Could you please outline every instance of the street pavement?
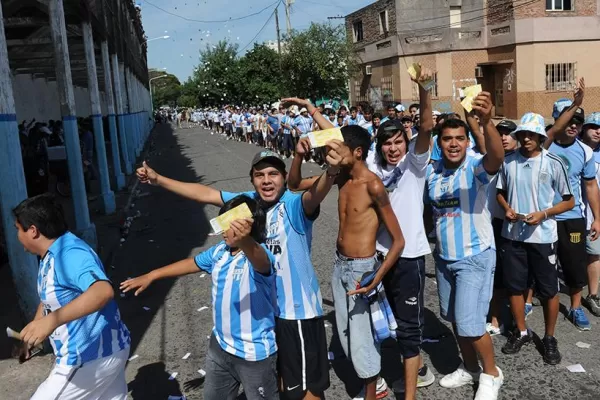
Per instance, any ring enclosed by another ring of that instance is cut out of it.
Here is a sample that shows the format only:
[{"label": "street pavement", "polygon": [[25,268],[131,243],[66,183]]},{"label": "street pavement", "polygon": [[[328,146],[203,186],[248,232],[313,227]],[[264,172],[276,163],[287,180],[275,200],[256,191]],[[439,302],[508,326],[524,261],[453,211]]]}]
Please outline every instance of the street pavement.
[{"label": "street pavement", "polygon": [[[184,395],[189,399],[202,399],[202,371],[212,326],[210,286],[210,277],[201,272],[193,275],[155,283],[138,297],[128,294],[124,297],[117,296],[122,315],[132,334],[131,356],[138,356],[129,362],[126,371],[131,397],[136,400],[159,399]],[[124,242],[112,254],[105,266],[115,285],[128,277],[134,277],[183,258],[192,256],[218,242],[220,238],[208,236],[210,229],[209,220],[217,215],[218,209],[180,198],[159,188],[139,185],[143,197],[132,200],[129,215],[137,215]],[[556,334],[563,357],[562,364],[555,366],[544,365],[540,354],[532,344],[516,355],[506,356],[499,350],[506,340],[502,335],[493,338],[498,364],[504,371],[505,379],[501,399],[597,399],[600,392],[600,341],[596,339],[600,330],[599,319],[592,317],[592,331],[579,333],[560,313]],[[188,182],[198,182],[225,191],[244,191],[252,189],[249,177],[250,161],[259,148],[250,144],[228,141],[201,128],[176,129],[167,124],[157,126],[152,136],[153,143],[146,158],[149,165],[165,176]],[[330,370],[331,386],[325,396],[330,399],[350,399],[360,391],[360,383],[344,356],[335,333],[335,321],[330,282],[338,226],[337,207],[337,191],[335,187],[321,206],[321,213],[313,228],[312,259],[322,288],[329,348],[334,357]],[[440,377],[453,371],[460,361],[457,346],[449,325],[440,319],[433,260],[427,256],[426,303],[424,337],[430,341],[423,346],[424,359],[436,376],[436,382],[428,388],[420,389],[419,399],[473,399],[475,388],[443,389],[438,384]],[[385,342],[383,350],[383,375],[390,386],[402,373],[401,359],[393,342]],[[537,306],[527,324],[543,337],[542,308]],[[320,169],[314,164],[305,164],[302,169],[305,176],[319,173]],[[581,364],[586,372],[573,373],[566,368],[573,364]],[[569,298],[561,293],[561,312],[565,313]],[[577,341],[587,343],[592,346],[587,349],[576,346]],[[31,382],[33,390],[40,383]],[[16,372],[25,367],[16,365]]]}]

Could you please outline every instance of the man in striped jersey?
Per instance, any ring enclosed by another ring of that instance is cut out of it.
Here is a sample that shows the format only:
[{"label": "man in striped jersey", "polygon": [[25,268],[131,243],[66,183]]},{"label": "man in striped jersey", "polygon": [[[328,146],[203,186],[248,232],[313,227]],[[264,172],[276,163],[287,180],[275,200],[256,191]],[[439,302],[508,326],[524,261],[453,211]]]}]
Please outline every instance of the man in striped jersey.
[{"label": "man in striped jersey", "polygon": [[181,276],[204,271],[212,275],[212,290],[213,328],[206,360],[206,380],[204,384],[204,400],[225,400],[237,395],[241,383],[248,400],[279,399],[276,375],[277,346],[275,340],[275,310],[277,306],[275,298],[275,259],[264,243],[266,239],[266,221],[265,214],[256,201],[246,196],[237,196],[224,204],[219,215],[245,203],[253,214],[251,219],[233,221],[230,228],[223,233],[223,241],[192,258],[185,259],[121,283],[121,289],[125,292],[135,290],[136,297],[156,280]]},{"label": "man in striped jersey", "polygon": [[[276,281],[278,309],[276,313],[276,335],[279,352],[279,373],[282,391],[291,399],[318,399],[329,386],[329,366],[320,287],[311,259],[312,226],[319,214],[319,206],[331,188],[339,169],[339,161],[330,160],[330,166],[311,189],[302,193],[293,193],[287,189],[287,175],[285,163],[277,153],[265,150],[256,154],[252,161],[250,172],[250,178],[255,190],[243,193],[222,192],[211,187],[195,183],[184,183],[159,175],[145,163],[137,171],[138,179],[142,182],[162,187],[172,192],[201,203],[219,206],[240,194],[245,194],[259,201],[267,214],[267,247],[275,255],[277,276]],[[310,109],[321,126],[330,127],[325,118],[320,115],[307,100],[295,102]]]},{"label": "man in striped jersey", "polygon": [[[497,183],[498,194],[497,199],[505,214],[502,232],[503,241],[501,246],[502,258],[503,282],[509,294],[511,309],[516,324],[516,328],[501,351],[506,354],[515,354],[526,344],[532,342],[532,336],[525,323],[525,301],[522,293],[528,288],[528,281],[530,276],[534,277],[537,295],[543,302],[545,321],[545,334],[543,340],[544,351],[543,358],[546,363],[553,365],[560,363],[561,357],[554,334],[559,308],[558,292],[559,288],[555,243],[558,239],[556,216],[572,208],[575,203],[569,182],[567,170],[561,159],[541,147],[546,137],[544,119],[541,115],[528,113],[523,116],[520,124],[513,133],[521,144],[519,149],[507,155]],[[555,201],[556,197],[561,198],[559,202]]]},{"label": "man in striped jersey", "polygon": [[[467,125],[460,120],[450,119],[442,124],[439,130],[438,140],[443,158],[429,166],[424,194],[433,207],[437,240],[435,255],[439,298],[442,317],[452,323],[464,361],[455,371],[440,380],[440,385],[451,389],[480,381],[475,400],[495,400],[503,381],[502,371],[496,367],[491,339],[486,330],[486,321],[491,297],[496,259],[490,213],[487,206],[487,185],[500,168],[504,159],[504,152],[500,136],[491,120],[492,103],[490,93],[483,92],[472,101],[473,108],[479,115],[483,126],[487,154],[481,158],[466,154],[469,144]],[[478,354],[481,358],[482,368],[478,364]]]},{"label": "man in striped jersey", "polygon": [[13,211],[19,240],[27,250],[41,258],[38,276],[38,291],[41,301],[33,321],[20,332],[26,350],[38,345],[48,338],[56,356],[55,366],[48,377],[39,387],[31,399],[36,400],[56,399],[125,400],[128,393],[124,370],[128,358],[131,339],[128,331],[121,319],[117,305],[113,298],[114,292],[97,255],[86,243],[68,231],[62,208],[51,195],[40,195],[23,201]]}]

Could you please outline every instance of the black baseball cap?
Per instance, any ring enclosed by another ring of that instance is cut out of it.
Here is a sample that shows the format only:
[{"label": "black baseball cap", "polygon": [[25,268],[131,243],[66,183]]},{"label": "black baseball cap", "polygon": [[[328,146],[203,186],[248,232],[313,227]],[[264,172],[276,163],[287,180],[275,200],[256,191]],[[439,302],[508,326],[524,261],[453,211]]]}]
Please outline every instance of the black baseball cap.
[{"label": "black baseball cap", "polygon": [[501,120],[496,126],[497,129],[505,129],[511,132],[515,131],[517,128],[517,124],[514,122],[510,120],[508,120],[504,119],[506,120]]},{"label": "black baseball cap", "polygon": [[257,153],[254,157],[252,161],[252,167],[255,167],[259,163],[263,161],[267,160],[276,166],[281,168],[284,172],[286,169],[286,165],[284,161],[278,153],[269,150],[265,150]]},{"label": "black baseball cap", "polygon": [[383,123],[380,127],[383,131],[392,132],[397,131],[404,130],[404,127],[401,121],[397,119],[393,120],[388,120]]},{"label": "black baseball cap", "polygon": [[[577,123],[583,124],[585,120],[585,114],[584,110],[580,107],[578,107],[576,111],[574,117],[573,115],[573,120],[577,120],[579,122]],[[570,107],[566,107],[561,111],[560,115],[564,114],[568,109]]]},{"label": "black baseball cap", "polygon": [[400,120],[402,122],[408,121],[412,122],[413,120],[412,116],[408,115],[404,115]]}]

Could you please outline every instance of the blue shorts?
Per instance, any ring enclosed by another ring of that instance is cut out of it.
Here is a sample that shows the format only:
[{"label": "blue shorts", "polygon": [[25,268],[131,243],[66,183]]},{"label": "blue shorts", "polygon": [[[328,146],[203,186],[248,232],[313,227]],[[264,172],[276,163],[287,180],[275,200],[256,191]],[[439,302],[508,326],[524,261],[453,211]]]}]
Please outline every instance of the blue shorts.
[{"label": "blue shorts", "polygon": [[381,367],[380,347],[373,337],[370,313],[370,306],[367,300],[360,296],[349,296],[345,293],[351,290],[355,290],[358,282],[366,275],[374,271],[378,263],[375,256],[367,258],[353,259],[337,254],[335,261],[332,279],[332,291],[334,300],[337,329],[341,344],[345,354],[350,359],[359,378],[364,379],[375,377],[379,374]]},{"label": "blue shorts", "polygon": [[481,253],[456,261],[445,261],[435,254],[436,268],[436,273],[441,315],[444,319],[455,324],[459,337],[480,337],[486,333],[486,322],[490,301],[492,297],[496,259],[496,250],[490,248]]}]

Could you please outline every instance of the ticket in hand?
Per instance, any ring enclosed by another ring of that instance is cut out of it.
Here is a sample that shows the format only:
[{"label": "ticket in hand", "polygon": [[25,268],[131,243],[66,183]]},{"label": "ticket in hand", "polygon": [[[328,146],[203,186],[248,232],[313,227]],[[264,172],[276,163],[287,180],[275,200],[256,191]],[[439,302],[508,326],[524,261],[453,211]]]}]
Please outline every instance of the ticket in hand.
[{"label": "ticket in hand", "polygon": [[472,110],[472,103],[474,99],[478,95],[482,92],[482,87],[479,83],[478,85],[475,85],[464,88],[463,91],[465,97],[462,101],[461,104],[467,112],[471,112]]},{"label": "ticket in hand", "polygon": [[[413,63],[408,69],[407,71],[413,80],[417,81],[420,77],[422,68],[421,67],[418,63]],[[430,90],[435,84],[435,83],[434,79],[429,79],[418,83],[426,90]]]},{"label": "ticket in hand", "polygon": [[308,135],[312,148],[316,148],[325,146],[327,142],[335,139],[344,142],[343,137],[340,128],[333,128],[329,129],[310,132]]},{"label": "ticket in hand", "polygon": [[248,218],[254,218],[247,204],[244,203],[240,205],[215,218],[210,220],[211,225],[215,234],[218,234],[228,230],[232,221]]}]

